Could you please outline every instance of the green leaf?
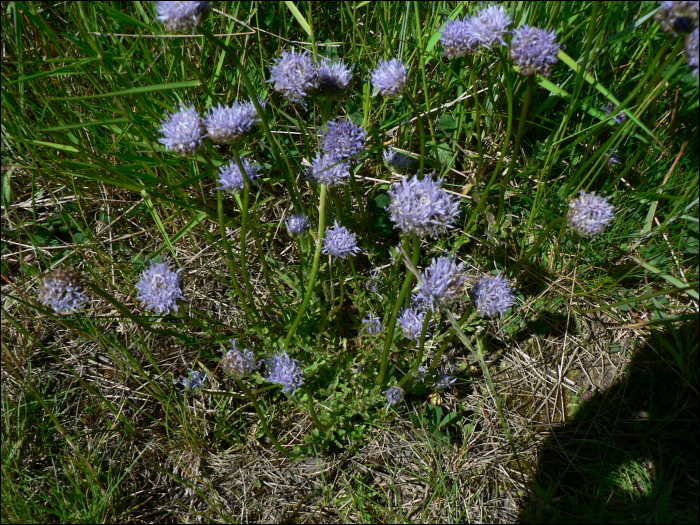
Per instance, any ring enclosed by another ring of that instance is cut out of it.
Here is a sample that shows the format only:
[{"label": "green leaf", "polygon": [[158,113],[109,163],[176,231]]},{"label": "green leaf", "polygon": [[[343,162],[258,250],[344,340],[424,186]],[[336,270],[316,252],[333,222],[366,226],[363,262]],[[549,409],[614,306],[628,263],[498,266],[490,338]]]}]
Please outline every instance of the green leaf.
[{"label": "green leaf", "polygon": [[86,100],[119,96],[131,95],[156,91],[167,91],[177,89],[194,87],[198,87],[202,84],[196,80],[194,81],[187,81],[165,84],[161,84],[137,87],[119,91],[107,93],[103,93],[78,97],[57,97],[47,99],[50,101],[71,101]]},{"label": "green leaf", "polygon": [[309,36],[313,38],[313,33],[310,26],[296,6],[292,1],[284,1],[285,4],[292,13],[297,21]]},{"label": "green leaf", "polygon": [[391,199],[387,193],[382,193],[373,199],[368,203],[368,210],[372,213],[382,213],[389,204]]}]

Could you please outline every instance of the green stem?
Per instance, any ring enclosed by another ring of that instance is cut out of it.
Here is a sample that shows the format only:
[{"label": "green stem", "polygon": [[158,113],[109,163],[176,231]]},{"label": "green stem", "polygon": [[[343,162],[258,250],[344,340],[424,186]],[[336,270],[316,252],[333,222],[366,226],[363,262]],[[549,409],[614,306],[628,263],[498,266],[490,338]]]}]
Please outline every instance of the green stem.
[{"label": "green stem", "polygon": [[358,278],[356,270],[353,259],[350,259],[350,264],[353,276],[353,280],[355,285],[356,293],[359,293],[360,290]]},{"label": "green stem", "polygon": [[432,315],[432,311],[428,310],[426,313],[421,332],[418,353],[410,370],[400,381],[398,384],[399,388],[409,381],[415,374],[422,361],[424,350],[425,339],[427,331]]},{"label": "green stem", "polygon": [[[385,377],[388,364],[388,358],[393,340],[396,322],[400,310],[407,295],[411,289],[414,275],[409,268],[407,268],[404,282],[398,298],[393,307],[389,324],[387,327],[387,333],[384,347],[381,359],[380,370],[376,383],[378,386],[382,385]],[[420,239],[415,235],[413,235],[413,251],[412,262],[414,266],[417,266],[420,253]],[[404,247],[407,248],[409,243],[408,236],[404,240]]]},{"label": "green stem", "polygon": [[279,442],[271,432],[267,424],[265,415],[258,403],[256,398],[240,378],[234,376],[236,383],[253,405],[257,413],[264,431],[278,451],[289,458],[297,458],[297,455],[287,451]]},{"label": "green stem", "polygon": [[[447,337],[436,354],[433,358],[431,366],[429,368],[429,372],[433,373],[438,366],[440,361],[440,359],[454,338],[456,334],[454,328],[451,328],[449,332]],[[467,319],[472,312],[472,307],[468,307],[458,321],[458,325],[461,326]]]},{"label": "green stem", "polygon": [[[251,183],[242,163],[237,149],[233,146],[232,151],[235,161],[244,179],[244,195],[242,211],[241,233],[242,241],[242,246],[245,246],[245,227],[250,224],[250,229],[254,239],[259,258],[262,264],[263,272],[267,288],[280,311],[283,312],[284,310],[279,300],[278,295],[273,289],[270,281],[269,270],[259,237],[257,229],[254,222],[249,215],[249,198]],[[244,271],[247,287],[251,287],[246,274]],[[242,253],[242,270],[246,261]]]},{"label": "green stem", "polygon": [[517,132],[514,148],[506,175],[501,183],[501,187],[499,197],[499,206],[496,224],[500,227],[501,222],[505,211],[505,205],[504,201],[506,188],[512,177],[515,164],[517,160],[526,124],[527,114],[532,95],[534,80],[534,75],[529,75],[527,79],[526,91]]},{"label": "green stem", "polygon": [[309,409],[309,414],[315,425],[322,431],[326,431],[331,428],[332,424],[328,425],[321,423],[315,410],[313,397],[309,388],[307,385],[303,385],[303,389],[307,396],[307,400]]},{"label": "green stem", "polygon": [[[417,50],[419,59],[419,66],[421,70],[424,94],[425,98],[425,105],[427,114],[430,115],[430,106],[429,91],[425,64],[424,49],[422,35],[422,30],[419,7],[419,2],[415,1],[413,2],[415,13],[416,36],[418,41],[418,46]],[[433,148],[437,149],[437,144],[435,132],[432,120],[429,117],[428,121]]]},{"label": "green stem", "polygon": [[319,222],[317,243],[309,281],[303,301],[296,318],[286,337],[284,344],[284,349],[288,348],[292,338],[308,307],[314,288],[315,281],[319,268],[326,223],[325,215],[327,187],[324,183],[321,187],[321,192],[319,200]]},{"label": "green stem", "polygon": [[566,217],[561,217],[551,222],[545,230],[541,233],[539,237],[535,243],[525,255],[520,257],[515,263],[506,269],[504,273],[511,274],[523,264],[539,247],[542,243],[547,237],[554,227],[566,221]]},{"label": "green stem", "polygon": [[410,94],[407,91],[403,96],[408,100],[416,115],[419,126],[420,139],[421,151],[420,163],[419,178],[422,178],[424,174],[425,168],[426,146],[425,141],[426,137],[423,116],[420,109],[414,101]]},{"label": "green stem", "polygon": [[304,269],[303,250],[302,246],[301,237],[300,235],[297,239],[297,244],[299,252],[299,266],[298,270],[300,282],[300,288],[302,297],[305,293],[304,288],[304,281],[303,277]]},{"label": "green stem", "polygon": [[482,138],[480,130],[480,106],[479,102],[478,89],[474,67],[473,59],[471,55],[466,56],[471,79],[473,97],[475,106],[474,109],[474,123],[473,128],[477,137],[477,143],[479,158],[475,176],[475,186],[479,181],[479,176],[480,172],[483,167],[483,149]]}]

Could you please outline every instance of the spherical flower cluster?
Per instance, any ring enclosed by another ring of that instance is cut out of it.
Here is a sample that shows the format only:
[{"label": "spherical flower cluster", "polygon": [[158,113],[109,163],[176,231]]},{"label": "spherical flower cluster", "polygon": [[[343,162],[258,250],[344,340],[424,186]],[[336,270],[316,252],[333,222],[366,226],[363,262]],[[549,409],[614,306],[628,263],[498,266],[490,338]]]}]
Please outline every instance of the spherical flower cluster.
[{"label": "spherical flower cluster", "polygon": [[393,386],[384,391],[387,401],[387,405],[386,410],[387,414],[389,407],[396,404],[401,402],[404,397],[404,390],[399,387]]},{"label": "spherical flower cluster", "polygon": [[239,377],[243,377],[249,374],[259,366],[256,362],[252,350],[245,350],[241,351],[238,347],[237,342],[234,338],[231,342],[234,347],[224,354],[221,364],[222,368],[227,372]]},{"label": "spherical flower cluster", "polygon": [[74,312],[83,307],[88,298],[83,289],[83,284],[77,271],[71,267],[56,270],[44,278],[40,291],[40,301],[44,304],[60,314],[72,311]]},{"label": "spherical flower cluster", "polygon": [[[220,186],[216,188],[219,190],[229,190],[235,193],[242,191],[245,187],[245,182],[238,165],[236,161],[232,160],[229,164],[221,165],[219,169],[219,180]],[[263,174],[259,172],[260,166],[251,162],[244,157],[241,157],[241,162],[248,178],[251,182]]]},{"label": "spherical flower cluster", "polygon": [[211,8],[211,3],[204,1],[156,1],[157,19],[165,26],[166,30],[170,33],[182,34],[194,31],[199,25]]},{"label": "spherical flower cluster", "polygon": [[233,144],[237,142],[252,129],[258,119],[256,110],[252,102],[248,102],[240,103],[236,101],[230,106],[221,106],[211,107],[204,121],[208,136],[212,142],[219,144]]},{"label": "spherical flower cluster", "polygon": [[313,60],[309,54],[304,50],[297,52],[294,48],[290,51],[284,51],[281,56],[277,58],[274,64],[271,68],[271,73],[269,82],[273,83],[274,89],[290,100],[293,101],[299,101],[318,88],[317,72]]},{"label": "spherical flower cluster", "polygon": [[504,276],[500,274],[493,277],[489,276],[482,276],[477,283],[471,292],[472,300],[479,314],[483,316],[493,317],[497,315],[502,316],[515,302],[512,288]]},{"label": "spherical flower cluster", "polygon": [[[623,110],[614,116],[612,120],[616,124],[622,124],[627,119],[627,115]],[[612,113],[617,110],[618,106],[612,104],[608,104],[605,108],[606,115],[610,115]]]},{"label": "spherical flower cluster", "polygon": [[349,120],[328,122],[326,129],[322,131],[320,142],[321,150],[325,153],[340,160],[344,160],[356,156],[363,150],[366,139],[364,130]]},{"label": "spherical flower cluster", "polygon": [[411,167],[413,160],[410,156],[388,148],[383,151],[383,157],[385,165],[390,171],[394,173],[407,170]]},{"label": "spherical flower cluster", "polygon": [[492,49],[498,45],[506,45],[504,38],[510,32],[509,27],[512,23],[505,8],[499,5],[491,5],[482,9],[473,17],[471,27],[471,38],[481,47],[485,49]]},{"label": "spherical flower cluster", "polygon": [[408,82],[408,67],[401,60],[395,59],[389,60],[382,60],[376,69],[372,72],[371,79],[372,84],[375,90],[375,95],[378,93],[385,97],[394,98],[400,96],[404,91]]},{"label": "spherical flower cluster", "polygon": [[344,258],[349,255],[354,256],[361,251],[357,246],[356,241],[356,234],[352,233],[346,228],[340,225],[336,220],[334,223],[334,228],[327,230],[325,235],[323,253],[329,254],[335,258]]},{"label": "spherical flower cluster", "polygon": [[416,175],[393,185],[389,190],[391,201],[388,207],[391,220],[406,234],[414,233],[421,237],[434,237],[444,233],[452,226],[459,213],[459,200],[441,189],[442,181],[428,176],[421,180]]},{"label": "spherical flower cluster", "polygon": [[194,370],[190,375],[189,378],[185,377],[181,378],[178,384],[182,384],[184,391],[191,391],[203,387],[208,374],[203,375],[198,371]]},{"label": "spherical flower cluster", "polygon": [[541,74],[544,78],[552,75],[552,69],[558,60],[558,53],[560,46],[556,42],[555,30],[549,31],[525,25],[515,31],[510,50],[510,56],[514,63],[520,70],[521,74],[526,75]]},{"label": "spherical flower cluster", "polygon": [[203,141],[206,135],[201,117],[197,112],[192,105],[187,105],[180,103],[179,111],[171,113],[166,112],[166,119],[161,122],[162,126],[160,131],[165,137],[158,140],[161,144],[165,145],[166,149],[174,151],[179,154],[185,155],[192,154],[203,145]]},{"label": "spherical flower cluster", "polygon": [[654,17],[664,31],[675,36],[683,35],[692,32],[693,28],[698,25],[699,15],[699,1],[662,1],[659,8]]},{"label": "spherical flower cluster", "polygon": [[404,336],[408,339],[412,340],[419,341],[421,334],[424,321],[426,316],[426,312],[412,307],[405,307],[402,311],[397,320]]},{"label": "spherical flower cluster", "polygon": [[440,306],[447,306],[461,297],[463,288],[466,281],[464,263],[457,264],[451,257],[439,257],[432,260],[431,264],[421,275],[421,283],[419,291],[413,295],[413,301],[424,308],[428,308],[433,311]]},{"label": "spherical flower cluster", "polygon": [[622,163],[622,159],[620,155],[618,153],[618,149],[614,150],[614,151],[610,150],[606,153],[605,157],[609,166],[619,165]]},{"label": "spherical flower cluster", "polygon": [[319,184],[325,184],[330,187],[345,184],[346,180],[350,175],[348,163],[343,161],[336,157],[328,154],[317,154],[312,165],[309,169],[309,178]]},{"label": "spherical flower cluster", "polygon": [[349,88],[352,75],[352,67],[346,66],[344,62],[332,63],[325,61],[317,68],[318,88],[318,96],[332,100],[339,100],[344,96]]},{"label": "spherical flower cluster", "polygon": [[697,26],[692,33],[687,35],[685,40],[686,48],[686,61],[690,68],[693,75],[697,76],[699,69],[699,30]]},{"label": "spherical flower cluster", "polygon": [[290,358],[286,351],[275,355],[266,360],[266,365],[269,371],[267,377],[267,381],[283,385],[283,392],[288,394],[291,390],[293,396],[296,392],[296,389],[301,386],[303,381],[302,376],[302,372],[297,360]]},{"label": "spherical flower cluster", "polygon": [[309,227],[309,223],[307,219],[303,214],[299,213],[295,213],[286,219],[286,224],[289,235],[293,237],[298,237],[304,234]]},{"label": "spherical flower cluster", "polygon": [[568,223],[576,232],[585,237],[592,237],[602,232],[614,217],[614,206],[606,201],[610,197],[602,197],[598,196],[593,193],[588,194],[581,190],[581,195],[569,203],[567,217]]},{"label": "spherical flower cluster", "polygon": [[146,310],[152,310],[160,314],[178,312],[178,300],[184,299],[181,289],[181,278],[179,274],[180,270],[174,271],[170,270],[170,264],[166,262],[157,263],[152,260],[149,268],[143,271],[136,285],[138,292],[138,299],[144,303]]},{"label": "spherical flower cluster", "polygon": [[450,376],[447,372],[443,371],[439,373],[438,377],[434,383],[434,388],[438,390],[444,390],[451,389],[453,384],[457,378]]},{"label": "spherical flower cluster", "polygon": [[449,58],[453,58],[462,57],[474,53],[478,47],[478,43],[474,38],[473,23],[473,19],[469,17],[467,18],[448,21],[445,26],[440,37],[440,41],[443,47],[445,56]]},{"label": "spherical flower cluster", "polygon": [[363,319],[362,322],[366,325],[365,328],[368,334],[372,336],[377,335],[381,333],[383,329],[380,316],[374,316],[373,312],[370,312],[368,319]]}]

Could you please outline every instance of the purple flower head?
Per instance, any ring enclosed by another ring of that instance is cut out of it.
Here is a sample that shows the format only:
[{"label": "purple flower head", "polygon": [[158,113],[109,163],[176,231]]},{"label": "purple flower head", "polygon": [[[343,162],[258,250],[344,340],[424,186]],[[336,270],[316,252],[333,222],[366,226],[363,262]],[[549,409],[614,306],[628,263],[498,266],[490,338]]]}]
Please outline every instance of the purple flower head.
[{"label": "purple flower head", "polygon": [[348,163],[332,155],[326,154],[321,155],[317,154],[312,165],[308,171],[310,179],[319,184],[327,184],[329,187],[342,185],[346,183],[346,179],[350,176],[349,167]]},{"label": "purple flower head", "polygon": [[[230,190],[235,193],[242,191],[245,187],[245,182],[238,165],[234,159],[228,164],[219,166],[219,180],[220,186],[216,188],[219,190]],[[259,171],[260,166],[249,161],[244,157],[241,157],[241,162],[245,170],[246,175],[251,182],[262,175]]]},{"label": "purple flower head", "polygon": [[622,163],[622,159],[620,155],[619,156],[618,151],[617,149],[615,150],[610,150],[606,153],[605,157],[609,166],[619,165]]},{"label": "purple flower head", "polygon": [[295,213],[286,220],[286,224],[289,235],[293,237],[298,237],[304,234],[309,227],[309,223],[307,219],[303,214],[299,213]]},{"label": "purple flower head", "polygon": [[434,388],[438,390],[444,390],[451,389],[453,384],[457,378],[450,376],[447,372],[443,371],[438,374],[438,378],[434,383]]},{"label": "purple flower head", "polygon": [[499,314],[500,318],[515,302],[512,288],[504,276],[500,274],[493,277],[489,276],[482,276],[473,289],[471,293],[473,303],[476,307],[478,313],[483,316],[494,317]]},{"label": "purple flower head", "polygon": [[357,246],[356,241],[356,234],[352,233],[346,228],[340,225],[336,220],[334,223],[334,228],[327,230],[325,235],[323,253],[329,254],[335,258],[344,258],[349,255],[354,256],[361,251]]},{"label": "purple flower head", "polygon": [[274,89],[290,100],[293,101],[299,101],[310,93],[316,90],[318,86],[317,72],[313,60],[309,54],[304,50],[297,52],[294,48],[290,51],[284,51],[281,56],[277,58],[273,66],[271,66],[271,73],[269,82],[273,83]]},{"label": "purple flower head", "polygon": [[387,405],[386,410],[387,414],[389,407],[398,403],[402,401],[404,397],[404,390],[399,387],[393,386],[384,391],[387,401]]},{"label": "purple flower head", "polygon": [[325,153],[340,160],[344,160],[356,156],[363,150],[366,139],[364,130],[349,120],[343,120],[341,121],[330,121],[322,132],[320,143],[321,150]]},{"label": "purple flower head", "polygon": [[198,371],[196,370],[191,372],[189,378],[185,377],[181,377],[180,381],[177,383],[183,386],[183,391],[191,391],[203,387],[208,374],[203,375]]},{"label": "purple flower head", "polygon": [[179,274],[182,270],[174,271],[170,270],[170,263],[164,262],[158,263],[152,260],[150,266],[142,272],[136,285],[138,292],[138,299],[144,303],[146,310],[152,310],[160,314],[178,312],[178,300],[184,299],[181,289],[181,278]]},{"label": "purple flower head", "polygon": [[677,36],[691,33],[698,24],[699,16],[699,3],[696,1],[661,1],[659,10],[654,15],[655,20],[659,23],[663,31],[672,35]]},{"label": "purple flower head", "polygon": [[439,257],[433,259],[430,265],[421,275],[421,283],[419,291],[413,295],[413,301],[433,311],[440,306],[447,306],[459,299],[466,281],[464,263],[456,264],[452,257]]},{"label": "purple flower head", "polygon": [[474,18],[467,17],[467,18],[448,21],[445,25],[440,40],[443,47],[445,56],[451,58],[462,57],[473,53],[477,50],[479,43],[475,38]]},{"label": "purple flower head", "polygon": [[[421,334],[423,324],[426,316],[426,312],[412,307],[405,307],[402,311],[397,320],[402,330],[403,335],[408,339],[416,341],[419,341]],[[426,338],[428,335],[426,332]]]},{"label": "purple flower head", "polygon": [[194,31],[211,9],[211,3],[204,1],[156,1],[157,18],[165,27],[169,33],[182,34]]},{"label": "purple flower head", "polygon": [[510,32],[509,27],[512,23],[505,8],[498,5],[491,5],[482,9],[472,18],[471,29],[472,38],[484,49],[492,49],[499,45],[506,45],[504,38]]},{"label": "purple flower head", "polygon": [[408,81],[408,68],[401,60],[395,59],[389,60],[382,60],[376,69],[372,72],[371,79],[372,84],[375,90],[375,95],[380,94],[385,97],[394,98],[400,96],[406,88]]},{"label": "purple flower head", "polygon": [[260,366],[255,360],[252,350],[245,350],[241,351],[238,347],[236,339],[232,339],[231,342],[234,347],[224,354],[221,363],[222,368],[227,372],[242,378],[247,375]]},{"label": "purple flower head", "polygon": [[583,237],[593,237],[602,232],[614,217],[615,213],[614,206],[608,202],[608,197],[601,197],[594,194],[596,193],[585,193],[582,189],[580,196],[570,202],[568,206],[567,221],[572,228]]},{"label": "purple flower head", "polygon": [[411,167],[413,160],[410,156],[388,148],[383,151],[383,157],[385,165],[390,171],[394,173],[407,170]]},{"label": "purple flower head", "polygon": [[692,75],[697,76],[699,69],[699,31],[697,26],[691,33],[687,35],[685,40],[686,48],[686,61],[692,71]]},{"label": "purple flower head", "polygon": [[[615,115],[612,119],[614,123],[619,125],[623,123],[627,119],[627,115],[623,110]],[[606,115],[610,115],[612,113],[617,110],[618,106],[616,106],[611,103],[608,103],[605,108]]]},{"label": "purple flower head", "polygon": [[208,136],[212,142],[219,144],[233,144],[239,141],[244,135],[248,134],[255,124],[255,119],[251,118],[251,107],[257,119],[257,113],[254,106],[251,102],[240,103],[236,101],[230,106],[225,106],[219,105],[215,107],[211,107],[204,121]]},{"label": "purple flower head", "polygon": [[510,49],[510,55],[515,65],[519,68],[522,75],[540,74],[544,77],[551,77],[552,69],[558,60],[558,53],[560,46],[556,42],[555,30],[549,31],[525,25],[515,30]]},{"label": "purple flower head", "polygon": [[377,335],[381,333],[383,329],[380,316],[374,316],[373,312],[370,312],[368,319],[363,319],[362,321],[365,325],[365,329],[369,335],[373,336]]},{"label": "purple flower head", "polygon": [[428,369],[422,366],[419,366],[416,372],[415,376],[416,380],[421,380],[419,381],[424,382],[425,378],[427,377],[429,373]]},{"label": "purple flower head", "polygon": [[203,140],[206,136],[201,117],[197,112],[192,105],[179,104],[179,111],[171,113],[167,112],[165,120],[161,122],[162,126],[160,130],[164,137],[158,140],[168,151],[172,150],[181,155],[188,155],[192,154],[203,145]]},{"label": "purple flower head", "polygon": [[78,272],[73,267],[68,267],[56,270],[44,278],[40,291],[40,301],[45,305],[51,308],[59,314],[74,312],[83,307],[88,298],[83,289],[83,284]]},{"label": "purple flower head", "polygon": [[325,60],[317,70],[318,84],[318,96],[333,100],[337,100],[342,99],[349,87],[352,76],[353,67],[346,66],[344,62],[332,63]]},{"label": "purple flower head", "polygon": [[297,360],[290,358],[286,351],[275,355],[266,360],[266,365],[269,371],[267,381],[283,385],[283,392],[286,393],[292,392],[292,395],[295,395],[296,389],[303,383],[302,372]]},{"label": "purple flower head", "polygon": [[421,180],[416,175],[393,185],[389,190],[391,201],[388,207],[391,220],[406,234],[414,233],[421,237],[435,237],[446,232],[453,224],[459,213],[459,200],[446,192],[441,188],[443,181],[427,176]]},{"label": "purple flower head", "polygon": [[376,269],[370,269],[370,278],[366,281],[365,286],[370,292],[379,294],[379,289],[380,283],[378,275],[379,275],[379,271]]},{"label": "purple flower head", "polygon": [[[247,111],[248,118],[253,121],[253,125],[257,126],[262,122],[261,118],[252,100],[241,103],[243,108]],[[257,98],[262,111],[264,112],[267,102],[268,101]]]}]

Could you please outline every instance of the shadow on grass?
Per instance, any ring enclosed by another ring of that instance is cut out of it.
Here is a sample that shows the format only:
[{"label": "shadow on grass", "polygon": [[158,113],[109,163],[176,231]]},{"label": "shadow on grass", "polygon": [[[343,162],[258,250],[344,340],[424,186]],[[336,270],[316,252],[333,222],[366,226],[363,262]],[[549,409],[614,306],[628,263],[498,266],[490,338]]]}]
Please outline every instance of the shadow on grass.
[{"label": "shadow on grass", "polygon": [[698,320],[652,333],[627,367],[626,373],[607,389],[581,405],[573,420],[554,430],[540,449],[532,487],[523,504],[520,516],[521,521],[535,523],[698,522]]}]

